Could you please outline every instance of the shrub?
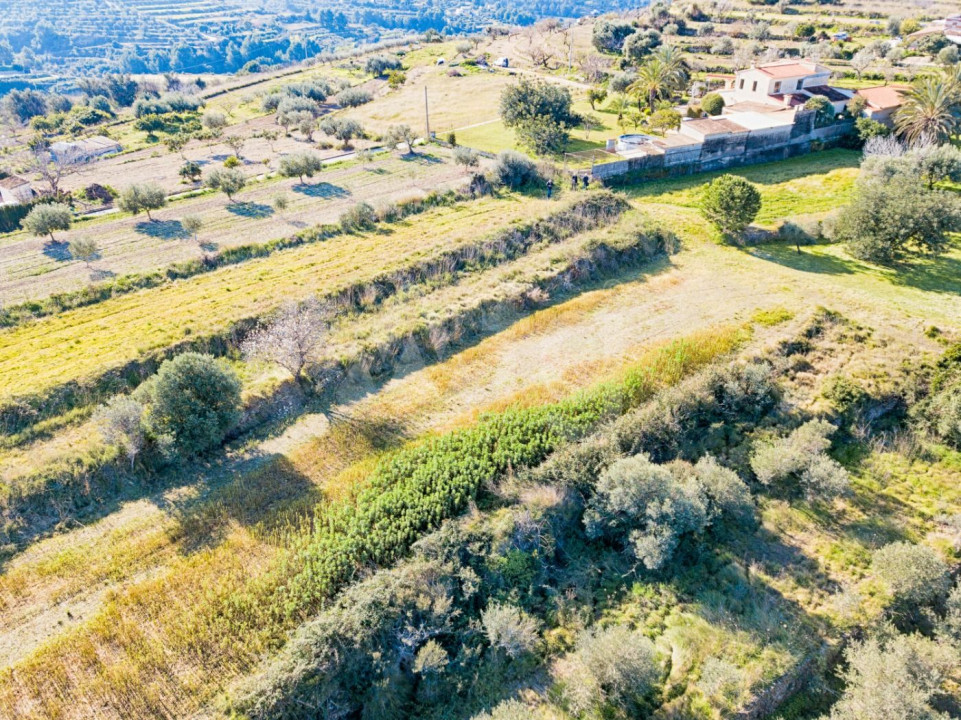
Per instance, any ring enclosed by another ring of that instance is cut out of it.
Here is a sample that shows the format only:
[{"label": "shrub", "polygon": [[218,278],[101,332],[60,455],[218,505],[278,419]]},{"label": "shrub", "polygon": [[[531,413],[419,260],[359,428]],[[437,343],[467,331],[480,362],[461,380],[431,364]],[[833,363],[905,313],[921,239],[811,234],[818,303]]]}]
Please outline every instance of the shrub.
[{"label": "shrub", "polygon": [[956,655],[948,647],[940,646],[928,639],[918,635],[907,636],[899,634],[889,627],[883,627],[875,636],[864,641],[852,643],[844,655],[847,667],[843,675],[846,685],[844,693],[832,709],[829,720],[858,720],[869,718],[889,720],[935,720],[946,716],[936,709],[943,682],[956,666]]},{"label": "shrub", "polygon": [[461,146],[454,148],[453,159],[456,164],[466,168],[478,167],[479,161],[479,156],[473,149]]},{"label": "shrub", "polygon": [[622,93],[626,91],[628,87],[634,83],[637,79],[637,74],[633,72],[621,72],[614,75],[609,82],[610,91],[617,93]]},{"label": "shrub", "polygon": [[756,217],[761,208],[761,195],[755,186],[738,176],[727,174],[719,177],[710,183],[703,194],[701,202],[702,213],[725,237],[738,238]]},{"label": "shrub", "polygon": [[874,552],[872,563],[872,569],[888,588],[896,606],[915,609],[919,606],[938,605],[947,597],[951,584],[949,567],[930,547],[903,542],[894,542]]},{"label": "shrub", "polygon": [[885,137],[891,134],[891,130],[887,126],[871,118],[865,117],[860,117],[855,122],[855,130],[859,140],[863,143],[875,137]]},{"label": "shrub", "polygon": [[191,352],[182,354],[163,363],[155,376],[142,385],[135,393],[135,399],[147,405],[145,423],[149,433],[156,442],[170,448],[182,457],[192,457],[218,447],[239,418],[241,384],[234,372],[210,356]]},{"label": "shrub", "polygon": [[535,649],[539,641],[539,621],[517,606],[506,604],[492,604],[481,614],[481,624],[490,645],[503,652],[510,658],[516,658]]},{"label": "shrub", "polygon": [[364,202],[354,206],[342,214],[339,221],[342,228],[345,232],[357,232],[372,229],[376,224],[377,220],[377,216],[376,212],[372,206]]},{"label": "shrub", "polygon": [[677,547],[685,535],[701,533],[709,523],[706,497],[695,479],[690,477],[676,478],[667,467],[655,465],[643,454],[616,462],[604,471],[598,480],[595,494],[588,503],[584,516],[584,524],[589,538],[609,537],[619,541],[649,570],[660,570],[671,560]]},{"label": "shrub", "polygon": [[701,101],[701,107],[706,114],[713,116],[720,115],[725,106],[725,102],[723,98],[719,93],[712,92],[705,95]]},{"label": "shrub", "polygon": [[113,398],[98,410],[95,416],[95,421],[100,428],[106,442],[120,448],[129,459],[132,471],[136,458],[144,447],[146,440],[143,424],[145,406],[132,397],[121,395]]},{"label": "shrub", "polygon": [[815,117],[815,127],[824,127],[832,124],[835,119],[835,112],[833,106],[829,100],[822,96],[814,96],[807,100],[804,105],[804,110],[814,110],[816,114]]},{"label": "shrub", "polygon": [[647,637],[620,624],[606,628],[583,632],[579,638],[574,653],[560,662],[556,674],[561,686],[561,695],[568,709],[577,717],[599,712],[605,705],[611,705],[633,717],[639,702],[654,689],[661,675],[655,646]]},{"label": "shrub", "polygon": [[370,92],[361,88],[345,88],[334,97],[335,101],[342,107],[357,107],[370,102],[373,98]]},{"label": "shrub", "polygon": [[705,696],[712,699],[719,700],[728,705],[732,704],[737,700],[744,679],[741,670],[734,664],[721,658],[709,658],[703,665],[700,678],[697,683],[698,687]]},{"label": "shrub", "polygon": [[758,480],[765,485],[777,485],[798,486],[808,497],[830,497],[845,492],[849,485],[849,478],[846,470],[825,454],[831,445],[830,436],[837,430],[830,422],[818,419],[806,423],[795,430],[786,437],[758,447],[751,458],[751,466]]},{"label": "shrub", "polygon": [[499,154],[493,169],[494,176],[499,184],[504,185],[512,189],[517,189],[534,183],[540,180],[536,165],[529,157],[515,151],[506,150]]},{"label": "shrub", "polygon": [[393,56],[383,55],[375,55],[368,58],[365,64],[365,72],[375,76],[384,76],[388,71],[395,70],[401,70],[403,66],[399,58]]}]

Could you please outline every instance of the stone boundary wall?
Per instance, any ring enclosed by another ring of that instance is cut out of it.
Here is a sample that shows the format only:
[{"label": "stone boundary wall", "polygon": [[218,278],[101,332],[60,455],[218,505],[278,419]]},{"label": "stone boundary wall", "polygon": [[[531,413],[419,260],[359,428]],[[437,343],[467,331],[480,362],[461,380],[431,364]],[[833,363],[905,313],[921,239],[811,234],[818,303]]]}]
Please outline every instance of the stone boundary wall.
[{"label": "stone boundary wall", "polygon": [[808,153],[815,149],[815,143],[831,143],[852,130],[853,123],[845,121],[821,128],[814,128],[814,111],[799,111],[794,124],[790,126],[755,130],[745,133],[735,133],[706,140],[701,146],[669,148],[662,154],[644,156],[595,165],[592,170],[594,179],[605,181],[629,174],[640,180],[648,180],[721,170],[742,166],[783,160]]}]

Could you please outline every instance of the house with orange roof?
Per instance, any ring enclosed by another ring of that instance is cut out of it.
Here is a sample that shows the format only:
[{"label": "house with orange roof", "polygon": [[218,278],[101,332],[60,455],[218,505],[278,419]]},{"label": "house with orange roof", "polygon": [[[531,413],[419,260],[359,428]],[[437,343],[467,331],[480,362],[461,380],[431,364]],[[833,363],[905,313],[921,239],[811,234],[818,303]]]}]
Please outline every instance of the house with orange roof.
[{"label": "house with orange roof", "polygon": [[893,115],[903,103],[903,88],[887,85],[858,89],[856,95],[863,98],[866,103],[863,115],[889,126],[893,124]]}]

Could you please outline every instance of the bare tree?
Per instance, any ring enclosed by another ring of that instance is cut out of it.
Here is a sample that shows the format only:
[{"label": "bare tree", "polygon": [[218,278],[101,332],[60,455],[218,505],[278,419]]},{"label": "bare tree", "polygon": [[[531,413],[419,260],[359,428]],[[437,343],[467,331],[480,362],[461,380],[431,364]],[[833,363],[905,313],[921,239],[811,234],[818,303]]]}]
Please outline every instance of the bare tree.
[{"label": "bare tree", "polygon": [[38,146],[31,154],[29,165],[30,169],[38,174],[44,182],[48,184],[51,195],[58,195],[60,190],[60,184],[65,177],[75,171],[77,162],[76,156],[69,153],[53,153],[48,147]]},{"label": "bare tree", "polygon": [[876,56],[874,52],[866,48],[860,50],[854,54],[850,61],[851,68],[855,70],[860,82],[863,72],[876,60]]},{"label": "bare tree", "polygon": [[610,66],[609,61],[599,54],[593,53],[589,53],[580,57],[578,61],[580,69],[586,81],[592,84],[599,83],[603,78]]},{"label": "bare tree", "polygon": [[120,447],[130,460],[130,466],[132,471],[137,456],[143,448],[145,443],[145,438],[142,421],[144,409],[143,405],[131,397],[121,395],[113,398],[98,410],[95,418],[100,427],[105,440],[110,444]]},{"label": "bare tree", "polygon": [[314,299],[301,304],[291,303],[284,306],[275,318],[259,327],[242,343],[242,352],[247,359],[273,362],[285,368],[299,381],[303,379],[303,372],[307,365],[318,358],[320,348],[328,327],[330,312],[329,307]]},{"label": "bare tree", "polygon": [[231,135],[233,136],[228,136],[224,139],[224,143],[233,151],[233,153],[237,158],[242,159],[242,152],[247,140],[243,137],[238,135]]}]

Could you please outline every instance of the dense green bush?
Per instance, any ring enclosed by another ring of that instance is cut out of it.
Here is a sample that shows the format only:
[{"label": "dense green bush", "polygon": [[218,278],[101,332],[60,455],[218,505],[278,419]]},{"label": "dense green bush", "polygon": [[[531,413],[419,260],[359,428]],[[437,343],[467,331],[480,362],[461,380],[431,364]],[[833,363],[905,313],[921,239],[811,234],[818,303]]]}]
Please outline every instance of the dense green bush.
[{"label": "dense green bush", "polygon": [[344,232],[359,232],[372,229],[378,221],[377,213],[373,207],[367,203],[362,202],[355,205],[343,213],[340,218],[340,225]]},{"label": "dense green bush", "polygon": [[234,372],[210,356],[192,352],[182,354],[163,363],[156,375],[138,388],[135,397],[146,406],[145,425],[152,440],[166,452],[188,458],[208,451],[220,445],[239,418],[241,384]]},{"label": "dense green bush", "polygon": [[704,112],[712,116],[720,115],[726,105],[723,98],[719,93],[713,92],[705,95],[701,101],[701,106]]},{"label": "dense green bush", "polygon": [[846,470],[826,454],[831,445],[830,436],[837,430],[830,422],[818,419],[806,423],[790,433],[787,437],[763,444],[756,448],[751,459],[751,466],[758,480],[763,484],[791,490],[799,488],[807,497],[829,497],[846,492],[850,481]]},{"label": "dense green bush", "polygon": [[701,204],[702,213],[726,238],[738,238],[756,217],[761,208],[761,195],[755,186],[746,180],[738,176],[727,174],[719,177],[709,184],[702,195]]},{"label": "dense green bush", "polygon": [[498,183],[512,189],[518,189],[532,184],[540,180],[536,165],[529,157],[514,151],[507,150],[500,153],[492,172]]}]

